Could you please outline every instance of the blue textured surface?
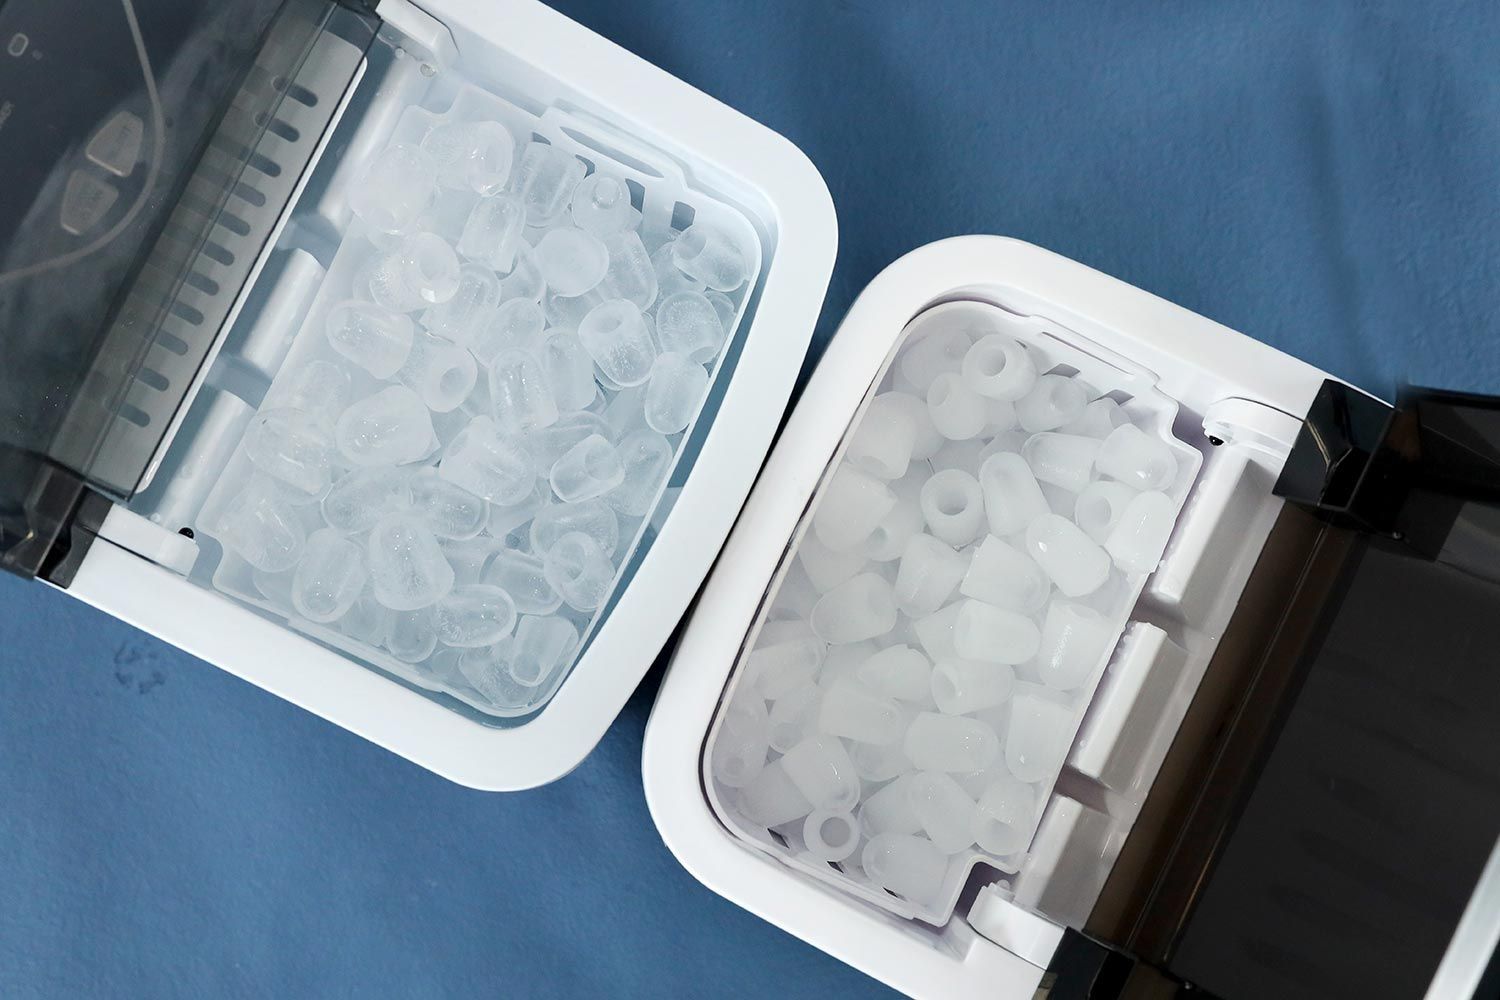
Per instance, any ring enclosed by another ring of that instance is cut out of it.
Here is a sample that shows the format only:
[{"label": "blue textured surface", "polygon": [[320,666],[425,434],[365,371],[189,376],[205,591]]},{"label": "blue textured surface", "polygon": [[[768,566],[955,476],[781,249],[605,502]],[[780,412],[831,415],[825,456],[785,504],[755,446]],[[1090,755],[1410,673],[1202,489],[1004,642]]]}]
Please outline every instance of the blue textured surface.
[{"label": "blue textured surface", "polygon": [[[823,171],[841,215],[841,255],[818,335],[824,341],[860,287],[906,249],[966,231],[1013,234],[1098,267],[1384,394],[1400,379],[1500,393],[1496,219],[1500,212],[1500,77],[1493,62],[1500,10],[1494,4],[1164,3],[1107,11],[1094,2],[971,4],[608,2],[567,1],[564,12],[794,139]],[[711,894],[677,866],[654,832],[641,796],[638,749],[656,678],[648,679],[597,751],[576,773],[544,790],[504,797],[457,787],[63,596],[0,578],[0,995],[9,996],[810,996],[877,993],[877,985]]]}]

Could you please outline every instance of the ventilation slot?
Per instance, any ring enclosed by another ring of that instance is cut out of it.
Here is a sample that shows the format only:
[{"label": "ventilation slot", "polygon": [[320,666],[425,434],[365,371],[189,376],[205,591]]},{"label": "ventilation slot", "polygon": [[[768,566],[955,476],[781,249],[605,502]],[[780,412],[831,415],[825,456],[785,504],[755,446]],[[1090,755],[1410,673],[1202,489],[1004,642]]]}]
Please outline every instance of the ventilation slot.
[{"label": "ventilation slot", "polygon": [[137,380],[150,388],[159,392],[165,391],[170,387],[170,383],[166,376],[152,369],[142,367],[136,374]]},{"label": "ventilation slot", "polygon": [[128,403],[121,403],[116,411],[119,416],[130,423],[143,428],[149,426],[151,420],[148,414],[136,407]]}]

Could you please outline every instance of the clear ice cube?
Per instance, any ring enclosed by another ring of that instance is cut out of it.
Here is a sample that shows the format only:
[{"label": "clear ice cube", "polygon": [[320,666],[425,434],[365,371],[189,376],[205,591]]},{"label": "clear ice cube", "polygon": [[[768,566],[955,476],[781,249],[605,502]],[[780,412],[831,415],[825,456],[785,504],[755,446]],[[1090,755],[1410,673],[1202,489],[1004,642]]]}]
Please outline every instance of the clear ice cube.
[{"label": "clear ice cube", "polygon": [[364,589],[367,575],[360,547],[331,528],[324,528],[314,532],[309,536],[293,577],[290,598],[298,614],[313,622],[326,623],[340,618],[346,614]]},{"label": "clear ice cube", "polygon": [[306,538],[302,523],[284,490],[269,480],[256,477],[246,488],[235,494],[209,525],[208,533],[257,569],[270,573],[280,573],[296,564],[302,553]]},{"label": "clear ice cube", "polygon": [[321,494],[330,483],[333,448],[331,428],[309,413],[298,409],[274,408],[261,410],[253,417],[245,433],[243,445],[246,455],[259,470],[301,492],[310,495]]},{"label": "clear ice cube", "polygon": [[652,509],[665,484],[672,467],[673,454],[671,446],[663,436],[646,429],[641,429],[623,437],[616,449],[624,472],[623,480],[602,499],[617,512],[628,517],[643,517]]},{"label": "clear ice cube", "polygon": [[404,313],[446,302],[457,293],[460,282],[460,263],[452,247],[435,233],[423,232],[405,238],[396,250],[381,257],[370,271],[369,291],[376,304],[392,311]]},{"label": "clear ice cube", "polygon": [[576,333],[564,330],[552,333],[543,341],[538,352],[543,372],[556,405],[563,412],[581,410],[593,401],[598,392],[593,362]]},{"label": "clear ice cube", "polygon": [[527,225],[535,227],[547,227],[555,222],[568,210],[575,188],[584,177],[586,169],[583,163],[570,153],[556,146],[532,140],[524,148],[512,187],[518,192],[525,208]]},{"label": "clear ice cube", "polygon": [[397,385],[387,387],[353,404],[345,410],[336,423],[335,439],[339,452],[352,464],[362,466],[397,465],[417,460],[427,454],[435,438],[428,409],[419,396],[409,388]]},{"label": "clear ice cube", "polygon": [[703,283],[692,278],[682,272],[676,264],[672,241],[668,241],[650,253],[650,260],[656,277],[657,297],[664,300],[668,296],[682,291],[703,292],[706,287]]},{"label": "clear ice cube", "polygon": [[468,350],[445,340],[423,334],[414,339],[408,359],[394,378],[418,394],[428,409],[436,413],[447,413],[456,409],[467,400],[474,388],[477,378],[477,363]]},{"label": "clear ice cube", "polygon": [[592,309],[579,325],[578,335],[602,373],[620,387],[629,387],[644,383],[650,376],[657,352],[638,307],[626,300],[610,300]]},{"label": "clear ice cube", "polygon": [[646,392],[643,410],[646,422],[652,429],[664,434],[676,433],[686,428],[695,415],[707,392],[709,380],[708,374],[702,365],[681,354],[665,353],[656,358]]},{"label": "clear ice cube", "polygon": [[544,564],[547,580],[568,605],[578,611],[593,611],[602,604],[614,579],[615,571],[613,564],[591,536],[575,531],[564,535],[545,551]]},{"label": "clear ice cube", "polygon": [[439,640],[449,646],[461,648],[488,646],[509,635],[516,622],[516,609],[510,595],[501,588],[487,584],[471,584],[455,587],[437,601],[433,609],[433,625]]},{"label": "clear ice cube", "polygon": [[579,296],[595,288],[602,281],[609,265],[609,254],[604,244],[598,237],[578,228],[560,227],[549,230],[534,248],[536,262],[549,289],[561,296]]},{"label": "clear ice cube", "polygon": [[572,623],[557,617],[522,616],[517,626],[515,639],[511,653],[510,670],[512,677],[522,685],[535,687],[566,665],[579,643],[579,633]]},{"label": "clear ice cube", "polygon": [[397,659],[410,664],[421,663],[434,653],[438,643],[431,608],[425,608],[390,613],[384,643],[387,650]]},{"label": "clear ice cube", "polygon": [[573,504],[557,503],[548,504],[536,513],[532,520],[529,535],[533,552],[544,556],[566,535],[576,532],[587,535],[605,556],[613,556],[619,543],[619,524],[615,511],[601,500],[595,499]]},{"label": "clear ice cube", "polygon": [[543,369],[535,355],[512,347],[499,353],[489,367],[489,389],[491,408],[496,425],[507,432],[516,433],[548,426],[558,419],[559,411]]},{"label": "clear ice cube", "polygon": [[393,143],[373,158],[359,174],[350,189],[349,204],[354,214],[378,231],[392,234],[405,232],[415,225],[431,204],[436,193],[437,165],[429,154],[418,146],[402,143]]},{"label": "clear ice cube", "polygon": [[683,273],[715,290],[730,291],[739,287],[749,278],[750,261],[735,239],[718,227],[703,223],[695,223],[686,230],[671,244],[674,263]]},{"label": "clear ice cube", "polygon": [[435,468],[422,468],[412,475],[408,483],[412,498],[411,509],[438,538],[459,540],[472,538],[484,530],[488,520],[488,506],[486,501],[439,475]]},{"label": "clear ice cube", "polygon": [[328,361],[318,360],[278,377],[262,406],[263,409],[278,407],[302,411],[308,414],[331,432],[335,421],[350,400],[351,380],[348,371],[343,367]]},{"label": "clear ice cube", "polygon": [[421,314],[421,323],[432,334],[461,345],[469,345],[476,335],[490,320],[499,303],[500,281],[488,267],[472,262],[465,262],[460,266],[459,283],[454,295],[445,302],[431,306]]},{"label": "clear ice cube", "polygon": [[620,484],[624,478],[624,468],[614,446],[602,436],[592,435],[571,448],[554,463],[549,474],[549,480],[556,495],[567,504],[601,496]]},{"label": "clear ice cube", "polygon": [[493,367],[499,356],[507,351],[517,350],[534,354],[542,344],[545,322],[540,304],[525,298],[513,298],[504,302],[476,330],[470,342],[471,351],[479,362],[488,368]]},{"label": "clear ice cube", "polygon": [[396,611],[410,611],[428,607],[448,593],[454,582],[454,572],[446,560],[434,535],[419,518],[411,514],[393,514],[378,523],[371,530],[367,543],[367,564],[373,592],[382,605]]},{"label": "clear ice cube", "polygon": [[546,578],[544,559],[529,553],[505,549],[495,553],[483,571],[482,580],[502,589],[510,595],[519,613],[530,615],[549,615],[561,606],[563,600]]},{"label": "clear ice cube", "polygon": [[664,297],[657,306],[656,315],[657,336],[664,352],[681,354],[700,364],[709,362],[718,355],[725,342],[727,334],[718,313],[704,294],[694,291],[679,291]]},{"label": "clear ice cube", "polygon": [[535,461],[518,439],[503,433],[489,416],[474,417],[444,448],[438,470],[442,477],[475,495],[500,505],[518,504],[534,491],[537,471]]},{"label": "clear ice cube", "polygon": [[468,260],[501,273],[510,272],[519,265],[518,255],[524,245],[525,207],[517,194],[501,193],[480,200],[473,208],[464,225],[456,246],[457,252]]},{"label": "clear ice cube", "polygon": [[601,237],[635,228],[640,220],[640,214],[633,206],[630,192],[623,178],[600,170],[579,181],[573,191],[570,203],[570,212],[573,223],[580,228]]},{"label": "clear ice cube", "polygon": [[596,291],[605,299],[626,299],[642,310],[648,309],[657,300],[659,285],[656,269],[638,234],[632,231],[608,233],[602,237],[608,256],[608,268]]},{"label": "clear ice cube", "polygon": [[388,378],[396,373],[406,361],[414,338],[414,326],[409,317],[366,302],[346,301],[333,306],[328,313],[325,329],[330,343],[337,352],[377,378]]},{"label": "clear ice cube", "polygon": [[387,515],[410,508],[412,502],[411,469],[383,466],[372,468],[356,468],[339,479],[322,499],[321,508],[324,519],[334,529],[347,534],[357,534],[368,530]]},{"label": "clear ice cube", "polygon": [[444,122],[431,127],[421,141],[421,148],[429,153],[436,165],[438,182],[446,187],[470,190],[487,197],[501,192],[510,176],[516,148],[515,138],[503,125],[492,121],[476,122]]}]

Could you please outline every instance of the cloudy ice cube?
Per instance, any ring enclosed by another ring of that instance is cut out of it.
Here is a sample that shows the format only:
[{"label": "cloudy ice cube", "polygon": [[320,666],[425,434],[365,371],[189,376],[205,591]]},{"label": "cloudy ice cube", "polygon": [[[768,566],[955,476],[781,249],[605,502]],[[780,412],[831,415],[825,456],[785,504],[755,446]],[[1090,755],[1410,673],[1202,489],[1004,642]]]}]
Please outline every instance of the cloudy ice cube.
[{"label": "cloudy ice cube", "polygon": [[1062,375],[1049,374],[1039,376],[1028,393],[1015,402],[1016,421],[1022,430],[1032,434],[1056,429],[1074,421],[1082,415],[1088,401],[1086,390],[1080,382]]},{"label": "cloudy ice cube", "polygon": [[1097,454],[1097,467],[1101,473],[1139,490],[1148,491],[1162,490],[1171,484],[1176,474],[1176,460],[1166,442],[1149,434],[1132,424],[1123,424],[1112,431],[1104,440]]},{"label": "cloudy ice cube", "polygon": [[460,263],[452,247],[440,237],[430,232],[423,232],[405,238],[396,250],[379,258],[370,271],[369,291],[376,304],[392,311],[405,313],[448,301],[457,293],[460,282]]},{"label": "cloudy ice cube", "polygon": [[597,237],[579,228],[559,227],[548,231],[534,249],[537,264],[547,285],[555,294],[565,296],[579,296],[593,289],[602,281],[609,265],[609,255],[604,243]]},{"label": "cloudy ice cube", "polygon": [[278,377],[264,403],[263,408],[284,408],[301,411],[308,414],[331,432],[336,418],[349,403],[351,382],[348,372],[342,367],[331,362],[318,360]]},{"label": "cloudy ice cube", "polygon": [[592,309],[579,325],[578,336],[602,373],[618,385],[624,387],[639,385],[649,379],[657,351],[638,307],[626,300],[610,300]]},{"label": "cloudy ice cube", "polygon": [[419,144],[432,158],[437,167],[437,181],[446,187],[467,189],[488,197],[501,192],[510,176],[516,148],[514,137],[502,124],[490,122],[447,122],[432,126]]},{"label": "cloudy ice cube", "polygon": [[710,361],[717,356],[724,344],[727,334],[718,313],[711,302],[701,293],[694,291],[680,291],[667,296],[659,302],[656,312],[657,335],[664,352],[681,354],[700,364]]},{"label": "cloudy ice cube", "polygon": [[958,469],[946,469],[931,476],[921,488],[920,505],[923,516],[932,535],[953,546],[967,545],[983,533],[986,509],[980,485],[973,475]]},{"label": "cloudy ice cube", "polygon": [[961,364],[961,374],[966,385],[975,392],[991,399],[1013,402],[1028,394],[1036,383],[1037,375],[1035,363],[1024,346],[1011,338],[1001,334],[989,334],[977,341],[966,351]]},{"label": "cloudy ice cube", "polygon": [[506,351],[517,350],[535,354],[543,341],[544,318],[540,304],[525,298],[512,298],[500,305],[477,329],[470,343],[471,350],[478,361],[487,367],[492,367],[499,356]]},{"label": "cloudy ice cube", "polygon": [[351,186],[349,201],[354,214],[382,233],[402,233],[414,226],[432,202],[436,192],[437,165],[429,154],[416,146],[395,142],[378,154],[365,166]]},{"label": "cloudy ice cube", "polygon": [[335,482],[320,504],[325,521],[333,528],[346,534],[362,533],[389,514],[409,508],[412,502],[410,482],[412,473],[409,469],[385,466],[354,469]]},{"label": "cloudy ice cube", "polygon": [[736,241],[722,230],[709,224],[695,223],[682,233],[672,244],[673,259],[677,267],[685,274],[715,290],[728,291],[737,288],[749,278],[749,260]]},{"label": "cloudy ice cube", "polygon": [[431,606],[453,587],[454,574],[433,534],[419,518],[411,514],[394,514],[377,523],[370,533],[367,543],[367,564],[374,595],[385,607],[398,611],[409,611]]}]

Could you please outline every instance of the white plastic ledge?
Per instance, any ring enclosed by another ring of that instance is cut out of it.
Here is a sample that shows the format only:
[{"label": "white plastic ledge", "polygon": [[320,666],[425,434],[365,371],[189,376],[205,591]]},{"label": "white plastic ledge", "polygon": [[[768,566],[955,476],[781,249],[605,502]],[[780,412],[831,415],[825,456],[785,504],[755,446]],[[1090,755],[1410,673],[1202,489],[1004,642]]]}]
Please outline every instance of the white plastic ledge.
[{"label": "white plastic ledge", "polygon": [[651,551],[570,677],[540,715],[521,727],[501,729],[484,726],[111,544],[91,548],[68,593],[460,784],[486,790],[520,790],[553,781],[577,766],[603,736],[679,620],[729,531],[784,410],[826,291],[836,249],[836,222],[831,198],[814,165],[786,139],[533,0],[433,0],[422,5],[459,37],[478,36],[565,83],[616,121],[632,122],[648,140],[660,138],[760,195],[769,206],[777,242],[742,354],[696,465]]}]

